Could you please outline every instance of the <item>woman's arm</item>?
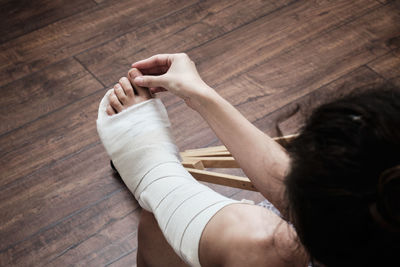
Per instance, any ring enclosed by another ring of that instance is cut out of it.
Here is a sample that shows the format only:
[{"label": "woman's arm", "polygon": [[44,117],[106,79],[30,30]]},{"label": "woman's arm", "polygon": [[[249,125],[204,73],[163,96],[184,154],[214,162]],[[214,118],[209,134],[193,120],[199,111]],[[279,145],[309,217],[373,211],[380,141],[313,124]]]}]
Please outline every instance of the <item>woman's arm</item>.
[{"label": "woman's arm", "polygon": [[145,76],[138,77],[134,80],[137,85],[147,87],[153,92],[168,90],[184,99],[188,106],[199,112],[220,139],[227,147],[240,166],[259,191],[272,203],[283,212],[283,185],[282,180],[289,165],[289,159],[284,149],[277,143],[250,123],[244,116],[201,79],[194,64],[186,54],[175,54],[173,55],[157,55],[145,60],[134,63],[132,67],[140,69]]},{"label": "woman's arm", "polygon": [[207,122],[231,153],[245,173],[260,192],[283,213],[284,211],[283,194],[284,190],[282,181],[287,169],[289,165],[289,159],[283,147],[257,128],[251,123],[235,108],[227,101],[214,91],[204,97],[200,97],[192,104],[195,108]]}]

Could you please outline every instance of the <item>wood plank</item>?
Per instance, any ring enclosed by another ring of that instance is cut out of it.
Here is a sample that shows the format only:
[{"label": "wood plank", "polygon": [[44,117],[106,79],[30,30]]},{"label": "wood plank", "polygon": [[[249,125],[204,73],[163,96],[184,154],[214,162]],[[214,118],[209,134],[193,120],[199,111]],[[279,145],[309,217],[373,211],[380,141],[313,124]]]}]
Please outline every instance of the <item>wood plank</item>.
[{"label": "wood plank", "polygon": [[399,48],[379,58],[374,61],[369,63],[368,66],[391,83],[400,88],[400,48]]},{"label": "wood plank", "polygon": [[137,228],[141,209],[137,209],[119,220],[112,222],[108,226],[72,248],[65,253],[51,261],[49,265],[52,266],[104,266],[109,262],[119,258],[120,256],[137,249]]},{"label": "wood plank", "polygon": [[59,20],[80,12],[89,8],[96,6],[95,2],[82,0],[51,0],[31,1],[27,0],[23,1],[6,0],[0,2],[0,17],[3,18],[5,23],[0,23],[0,43],[2,43],[35,30]]},{"label": "wood plank", "polygon": [[116,267],[124,267],[129,266],[136,267],[137,255],[137,251],[133,251],[133,252],[128,253],[115,261],[108,264],[105,266]]},{"label": "wood plank", "polygon": [[97,47],[78,55],[79,60],[106,85],[111,85],[120,77],[121,73],[127,73],[127,67],[136,60],[142,59],[157,53],[173,52],[177,52],[189,50],[245,24],[250,22],[283,6],[292,1],[289,0],[281,1],[239,1],[224,0],[222,1],[202,1],[195,5],[177,12],[174,16],[169,16],[157,21],[136,28],[135,30],[101,46]]},{"label": "wood plank", "polygon": [[[381,8],[349,24],[337,29],[287,53],[274,58],[252,70],[236,78],[233,82],[233,86],[221,85],[219,92],[230,100],[240,111],[250,114],[250,110],[257,110],[263,113],[276,109],[278,105],[289,103],[295,99],[332,81],[356,69],[381,55],[386,53],[391,49],[387,45],[387,40],[400,35],[400,13],[392,11],[391,5]],[[256,120],[260,114],[252,112],[249,120]],[[252,96],[246,98],[246,93]],[[240,92],[235,94],[229,92]],[[296,75],[286,75],[291,73]]]},{"label": "wood plank", "polygon": [[198,152],[194,151],[190,152],[185,151],[180,153],[181,157],[189,158],[190,157],[224,157],[231,156],[231,154],[229,151],[213,152]]},{"label": "wood plank", "polygon": [[200,170],[204,169],[204,166],[201,160],[188,158],[182,158],[181,164],[185,167],[197,169],[201,169]]},{"label": "wood plank", "polygon": [[255,121],[254,124],[263,131],[273,134],[277,134],[275,130],[275,126],[280,117],[286,117],[285,115],[290,113],[296,105],[300,111],[288,119],[288,124],[284,119],[279,125],[283,133],[297,131],[303,124],[305,119],[310,116],[313,109],[327,102],[329,102],[349,94],[374,88],[385,82],[382,78],[372,71],[364,66],[363,66],[358,69],[350,73],[345,75],[334,81],[280,108],[271,113],[267,114],[263,117]]},{"label": "wood plank", "polygon": [[[134,212],[138,206],[131,193],[126,190],[120,190],[113,194],[109,195],[93,205],[86,208],[54,225],[50,225],[37,234],[5,250],[0,252],[0,266],[24,266],[28,265],[37,266],[42,266],[66,254],[80,244],[82,244],[91,238],[97,236],[101,233],[105,236],[104,240],[113,240],[116,236],[120,236],[120,231],[135,232],[137,224],[138,212]],[[115,225],[119,225],[121,229],[115,229]],[[119,223],[123,220],[124,224]],[[107,242],[104,243],[106,248]],[[27,220],[26,224],[30,224]],[[110,230],[109,234],[106,230]]]},{"label": "wood plank", "polygon": [[248,178],[239,176],[222,173],[212,172],[213,171],[199,170],[190,168],[186,168],[191,175],[196,179],[199,181],[216,184],[253,191],[257,191],[257,190],[253,185]]},{"label": "wood plank", "polygon": [[183,152],[187,153],[191,153],[193,152],[195,153],[199,152],[199,153],[216,152],[226,152],[227,150],[228,149],[224,146],[212,146],[214,147],[209,147],[193,149],[188,149]]},{"label": "wood plank", "polygon": [[239,166],[233,157],[191,157],[189,158],[183,158],[183,163],[187,160],[199,161],[201,162],[203,167],[206,168],[240,168]]},{"label": "wood plank", "polygon": [[3,95],[0,99],[0,119],[2,123],[0,125],[0,135],[19,127],[44,115],[74,102],[79,99],[95,92],[103,88],[103,86],[75,60],[71,58],[60,62],[40,72],[11,83],[5,86],[1,90]]},{"label": "wood plank", "polygon": [[[337,1],[333,4],[328,1],[323,1],[317,4],[312,1],[295,3],[270,14],[262,18],[211,42],[204,47],[200,46],[189,53],[195,60],[205,80],[214,85],[223,77],[229,77],[241,71],[246,66],[252,66],[256,63],[254,59],[265,58],[276,52],[291,48],[295,44],[335,27],[379,5],[376,1]],[[120,73],[126,72],[124,65],[129,65],[135,59],[140,59],[165,51],[185,51],[195,45],[199,45],[204,37],[211,38],[203,35],[197,36],[192,32],[208,32],[201,26],[205,23],[210,24],[222,14],[216,13],[210,22],[201,21],[202,24],[196,23],[191,27],[185,27],[183,32],[179,32],[179,38],[175,35],[171,38],[163,32],[140,29],[136,32],[125,35],[114,41],[79,55],[79,59],[98,77],[106,84],[110,85],[119,77]],[[247,7],[235,6],[229,9],[224,17],[234,16],[237,9],[241,7],[241,13],[248,11],[253,15],[255,7],[249,7],[242,0],[238,3]],[[159,36],[164,40],[162,44],[154,41],[154,35]],[[197,11],[189,19],[197,18]],[[219,25],[212,24],[212,28],[219,29]],[[306,27],[300,27],[304,22],[309,23]],[[156,24],[153,28],[159,31],[160,27]],[[146,40],[141,46],[138,40]],[[226,68],[231,68],[226,75],[225,72]],[[258,51],[258,47],[262,47],[262,51]],[[168,25],[167,21],[162,24]],[[196,43],[192,43],[194,38]],[[243,43],[247,44],[243,48]],[[256,51],[257,57],[254,57]]]},{"label": "wood plank", "polygon": [[14,131],[8,133],[0,137],[0,187],[10,183],[18,183],[18,179],[38,170],[42,167],[53,163],[69,155],[72,156],[77,152],[99,141],[95,123],[99,103],[105,92],[105,90],[91,95],[72,104],[45,116]]},{"label": "wood plank", "polygon": [[[211,86],[217,85],[251,68],[257,69],[260,64],[277,55],[285,53],[325,33],[329,32],[370,11],[380,7],[380,4],[375,1],[367,1],[363,0],[355,1],[350,1],[343,0],[339,1],[300,1],[279,10],[224,36],[188,52],[198,67],[200,73]],[[271,88],[266,84],[262,84],[265,89]],[[264,75],[263,70],[259,70],[260,75]],[[284,76],[288,72],[283,72],[280,78]]]},{"label": "wood plank", "polygon": [[[250,73],[243,74],[237,78],[218,86],[217,90],[232,103],[249,119],[254,122],[260,120],[272,112],[304,95],[313,90],[331,82],[374,58],[379,54],[384,54],[389,48],[385,46],[386,40],[391,39],[392,35],[398,33],[399,24],[393,23],[399,20],[398,15],[390,11],[390,7],[377,11],[352,23],[319,38],[291,52],[275,58],[258,67]],[[170,116],[174,127],[179,127],[184,121],[182,114],[187,108],[182,105],[169,108]],[[208,126],[195,118],[190,122],[189,133],[197,136],[206,135]],[[382,17],[387,18],[386,23],[365,23],[369,20],[377,20]],[[361,38],[362,33],[377,33],[367,38]],[[271,126],[268,130],[271,135],[277,134]],[[339,46],[333,49],[334,39],[338,40]],[[297,75],[287,75],[286,73],[294,73]],[[307,54],[307,58],[302,57]],[[389,26],[385,26],[387,22]],[[208,141],[212,141],[212,137]]]},{"label": "wood plank", "polygon": [[[167,1],[160,2],[155,0],[147,1],[140,1],[120,0],[116,2],[108,2],[93,9],[82,12],[78,14],[56,22],[40,29],[0,45],[0,86],[35,72],[49,65],[84,51],[90,48],[114,39],[120,35],[133,30],[139,25],[143,25],[164,16],[170,16],[174,11],[182,9],[194,3],[196,0],[185,1],[181,0]],[[169,14],[165,14],[165,10],[169,10]]]},{"label": "wood plank", "polygon": [[[349,24],[332,31],[286,53],[276,56],[246,73],[240,75],[218,86],[216,90],[234,105],[251,121],[256,121],[268,114],[316,89],[321,87],[356,69],[381,55],[386,53],[391,49],[385,45],[388,40],[399,34],[400,30],[400,16],[397,12],[393,12],[390,5],[381,8]],[[174,127],[178,127],[187,120],[183,114],[188,110],[183,104],[172,107],[168,110]],[[188,134],[200,136],[206,129],[208,125],[200,123],[195,117],[190,123]]]},{"label": "wood plank", "polygon": [[21,183],[15,183],[5,189],[0,191],[0,216],[1,220],[0,231],[0,251],[34,234],[39,232],[48,225],[50,225],[98,201],[105,196],[115,191],[124,187],[123,183],[118,179],[113,178],[113,173],[110,168],[108,156],[104,152],[103,145],[99,144],[91,148],[65,160],[57,162],[48,168],[44,168],[28,177]]}]

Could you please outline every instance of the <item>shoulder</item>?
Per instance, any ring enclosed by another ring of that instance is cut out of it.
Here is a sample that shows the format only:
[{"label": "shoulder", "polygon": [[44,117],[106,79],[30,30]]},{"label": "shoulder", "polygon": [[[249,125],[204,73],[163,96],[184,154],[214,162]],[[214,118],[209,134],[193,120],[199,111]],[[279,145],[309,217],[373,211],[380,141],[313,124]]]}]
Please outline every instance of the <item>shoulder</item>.
[{"label": "shoulder", "polygon": [[307,260],[303,248],[298,244],[296,235],[292,228],[283,220],[272,212],[264,208],[252,205],[240,204],[235,204],[226,207],[219,212],[209,223],[204,231],[200,245],[200,258],[203,266],[304,266]]}]

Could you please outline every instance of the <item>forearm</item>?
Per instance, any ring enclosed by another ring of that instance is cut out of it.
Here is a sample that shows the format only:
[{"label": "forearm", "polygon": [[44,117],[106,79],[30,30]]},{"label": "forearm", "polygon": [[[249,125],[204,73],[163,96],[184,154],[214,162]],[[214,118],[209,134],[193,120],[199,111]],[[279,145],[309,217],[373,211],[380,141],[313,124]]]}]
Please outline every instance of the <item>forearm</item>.
[{"label": "forearm", "polygon": [[252,124],[236,109],[228,102],[212,89],[209,89],[206,95],[200,96],[191,101],[191,106],[200,113],[231,153],[245,173],[260,192],[280,210],[282,208],[283,190],[282,180],[289,164],[289,159],[284,149],[270,137],[258,129]]}]

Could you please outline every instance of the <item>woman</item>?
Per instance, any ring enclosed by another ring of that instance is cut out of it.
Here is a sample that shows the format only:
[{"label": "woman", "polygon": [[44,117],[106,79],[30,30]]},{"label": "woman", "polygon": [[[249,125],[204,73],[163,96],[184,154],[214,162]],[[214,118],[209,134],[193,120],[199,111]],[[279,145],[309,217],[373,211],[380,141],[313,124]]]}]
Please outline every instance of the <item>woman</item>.
[{"label": "woman", "polygon": [[[106,110],[109,115],[120,112],[136,101],[125,101],[130,84],[150,88],[150,92],[170,91],[185,100],[186,104],[202,116],[229,150],[257,189],[280,211],[285,220],[259,207],[246,205],[231,205],[222,209],[209,221],[202,234],[199,246],[199,257],[202,266],[305,266],[310,260],[314,265],[339,266],[387,266],[398,261],[396,253],[400,250],[400,92],[396,89],[375,91],[356,96],[347,97],[316,109],[297,138],[290,144],[287,151],[251,124],[232,106],[205,83],[198,74],[194,64],[185,53],[168,55],[159,55],[134,63],[129,73],[130,82],[123,78],[114,89],[115,93],[109,96],[110,104]],[[184,264],[166,242],[151,213],[143,212],[139,228],[138,266],[179,266]],[[130,94],[131,99],[135,99],[135,94]],[[295,231],[287,221],[293,224]]]}]

